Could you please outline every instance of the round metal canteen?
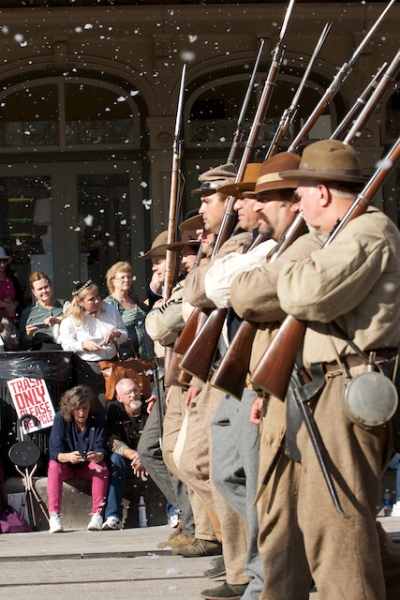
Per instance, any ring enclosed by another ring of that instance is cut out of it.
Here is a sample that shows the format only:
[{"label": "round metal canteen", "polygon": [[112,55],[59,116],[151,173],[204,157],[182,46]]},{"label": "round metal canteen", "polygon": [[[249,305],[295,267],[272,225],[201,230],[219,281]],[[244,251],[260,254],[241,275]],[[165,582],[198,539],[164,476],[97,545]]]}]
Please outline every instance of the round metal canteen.
[{"label": "round metal canteen", "polygon": [[396,387],[388,378],[378,371],[368,371],[357,376],[350,380],[346,387],[344,402],[346,411],[351,420],[356,423],[364,426],[371,427],[382,425],[392,418],[396,410],[398,403],[398,397]]}]

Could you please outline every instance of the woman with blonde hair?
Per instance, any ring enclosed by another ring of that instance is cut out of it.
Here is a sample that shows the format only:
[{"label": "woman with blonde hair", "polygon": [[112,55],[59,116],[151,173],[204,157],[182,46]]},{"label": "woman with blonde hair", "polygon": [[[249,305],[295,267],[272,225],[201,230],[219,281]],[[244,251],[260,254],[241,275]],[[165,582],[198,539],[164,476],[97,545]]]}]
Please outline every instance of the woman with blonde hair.
[{"label": "woman with blonde hair", "polygon": [[118,310],[112,306],[102,302],[97,286],[91,279],[77,285],[72,293],[72,301],[60,325],[60,339],[63,350],[74,352],[76,375],[76,383],[86,385],[92,388],[97,398],[96,409],[106,411],[105,388],[103,375],[98,363],[103,360],[112,360],[116,358],[118,346],[127,340],[128,334]]},{"label": "woman with blonde hair", "polygon": [[[153,358],[154,354],[152,341],[147,334],[145,328],[145,318],[148,311],[148,307],[139,301],[136,295],[131,291],[134,274],[133,269],[129,262],[121,261],[114,264],[107,272],[106,277],[106,281],[109,292],[109,296],[105,298],[104,302],[113,306],[117,309],[121,316],[124,324],[127,330],[129,339],[136,353],[140,359],[149,359]],[[122,358],[129,356],[131,351],[131,345],[127,342],[120,345],[120,353]]]}]

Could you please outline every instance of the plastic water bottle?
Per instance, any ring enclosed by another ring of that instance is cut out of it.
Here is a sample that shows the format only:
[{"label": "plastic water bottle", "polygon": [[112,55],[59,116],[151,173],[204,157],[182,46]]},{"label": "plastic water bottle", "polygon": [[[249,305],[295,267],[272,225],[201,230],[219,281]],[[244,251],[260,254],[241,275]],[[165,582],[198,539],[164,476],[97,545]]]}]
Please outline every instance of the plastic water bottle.
[{"label": "plastic water bottle", "polygon": [[147,514],[145,501],[143,496],[140,496],[138,507],[139,517],[139,527],[147,527]]},{"label": "plastic water bottle", "polygon": [[392,509],[392,497],[391,493],[389,489],[385,489],[383,497],[384,516],[390,516]]}]

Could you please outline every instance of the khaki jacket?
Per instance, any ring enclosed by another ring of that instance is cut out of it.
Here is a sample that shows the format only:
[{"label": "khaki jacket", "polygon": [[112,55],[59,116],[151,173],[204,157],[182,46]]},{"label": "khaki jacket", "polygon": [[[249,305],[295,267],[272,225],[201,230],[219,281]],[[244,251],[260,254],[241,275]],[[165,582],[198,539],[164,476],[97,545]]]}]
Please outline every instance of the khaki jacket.
[{"label": "khaki jacket", "polygon": [[341,357],[355,352],[337,335],[329,324],[333,319],[362,350],[385,348],[397,348],[400,340],[400,234],[392,221],[376,208],[370,208],[367,213],[349,222],[331,244],[319,251],[312,251],[308,259],[300,261],[295,259],[283,266],[278,278],[278,294],[283,310],[295,317],[309,321],[304,341],[303,360],[306,366],[319,362],[330,362],[337,358],[331,341]]},{"label": "khaki jacket", "polygon": [[214,260],[235,251],[240,246],[242,246],[251,242],[252,236],[250,233],[244,232],[233,236],[227,240],[215,257],[209,264],[202,265],[190,272],[186,279],[185,290],[184,294],[185,300],[195,307],[207,307],[214,308],[215,304],[207,297],[205,293],[204,278]]}]

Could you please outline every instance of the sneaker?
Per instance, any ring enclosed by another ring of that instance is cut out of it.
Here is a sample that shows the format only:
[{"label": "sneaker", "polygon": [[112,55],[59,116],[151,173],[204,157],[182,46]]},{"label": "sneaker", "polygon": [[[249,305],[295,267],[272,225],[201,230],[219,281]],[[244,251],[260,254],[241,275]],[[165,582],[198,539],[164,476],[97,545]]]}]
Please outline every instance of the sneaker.
[{"label": "sneaker", "polygon": [[55,514],[55,515],[50,516],[49,525],[49,532],[52,533],[59,533],[64,531],[61,519],[61,515],[59,515]]},{"label": "sneaker", "polygon": [[100,531],[102,528],[103,520],[102,516],[98,513],[94,513],[96,514],[93,514],[91,520],[88,525],[87,529],[90,531]]},{"label": "sneaker", "polygon": [[103,524],[102,527],[103,530],[121,530],[122,528],[122,523],[120,519],[118,517],[114,516],[109,516]]},{"label": "sneaker", "polygon": [[393,505],[391,513],[391,516],[396,517],[400,517],[400,500]]}]

